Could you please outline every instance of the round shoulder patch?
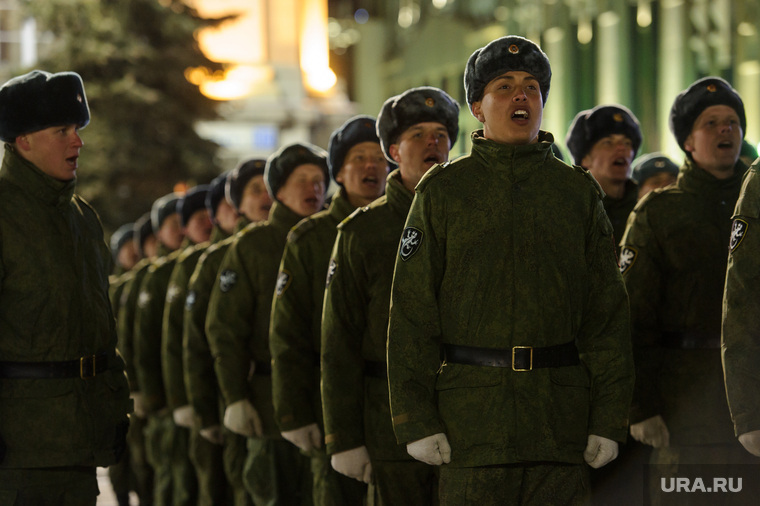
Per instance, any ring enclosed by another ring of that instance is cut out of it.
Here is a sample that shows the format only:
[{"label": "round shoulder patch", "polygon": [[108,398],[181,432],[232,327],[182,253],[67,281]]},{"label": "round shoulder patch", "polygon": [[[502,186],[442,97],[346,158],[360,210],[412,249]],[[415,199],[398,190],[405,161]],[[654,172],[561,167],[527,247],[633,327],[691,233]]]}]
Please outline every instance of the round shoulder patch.
[{"label": "round shoulder patch", "polygon": [[276,288],[275,292],[277,297],[281,297],[288,287],[291,281],[291,275],[287,270],[282,270],[278,275],[276,284]]},{"label": "round shoulder patch", "polygon": [[628,246],[621,248],[619,259],[619,266],[621,274],[625,274],[633,265],[637,257],[637,253],[636,249]]},{"label": "round shoulder patch", "polygon": [[219,276],[219,286],[222,293],[227,293],[233,288],[237,281],[238,276],[236,272],[229,269],[225,269]]},{"label": "round shoulder patch", "polygon": [[197,296],[196,291],[194,290],[190,290],[187,295],[186,297],[185,304],[185,310],[187,311],[191,311],[195,303]]},{"label": "round shoulder patch", "polygon": [[741,243],[748,230],[748,223],[744,220],[738,218],[733,221],[730,239],[730,252],[733,252]]},{"label": "round shoulder patch", "polygon": [[415,227],[407,227],[404,231],[402,235],[399,254],[403,262],[406,261],[414,255],[420,246],[423,238],[423,232]]}]

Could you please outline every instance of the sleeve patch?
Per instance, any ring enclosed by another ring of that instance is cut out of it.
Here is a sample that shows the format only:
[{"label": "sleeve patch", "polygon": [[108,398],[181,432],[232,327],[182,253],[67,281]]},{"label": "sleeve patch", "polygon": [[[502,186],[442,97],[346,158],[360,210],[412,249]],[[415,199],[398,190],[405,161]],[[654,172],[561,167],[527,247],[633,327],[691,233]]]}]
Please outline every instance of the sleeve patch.
[{"label": "sleeve patch", "polygon": [[637,256],[637,250],[631,247],[627,246],[621,249],[619,259],[619,266],[621,274],[625,274],[634,264],[636,260]]},{"label": "sleeve patch", "polygon": [[278,298],[281,297],[288,287],[290,283],[292,278],[291,274],[288,271],[284,270],[279,273],[277,278],[276,287],[276,295]]},{"label": "sleeve patch", "polygon": [[335,258],[331,258],[330,263],[328,269],[326,280],[326,287],[329,286],[331,281],[337,270],[337,266],[338,266],[337,262]]},{"label": "sleeve patch", "polygon": [[747,232],[748,228],[748,222],[738,218],[733,221],[730,240],[730,252],[732,252],[738,248]]},{"label": "sleeve patch", "polygon": [[402,260],[406,261],[414,255],[421,245],[423,237],[423,232],[415,227],[407,227],[404,231],[402,235],[399,254]]},{"label": "sleeve patch", "polygon": [[237,281],[238,276],[236,272],[228,269],[226,269],[220,274],[219,279],[219,283],[220,289],[222,293],[227,293],[233,288]]},{"label": "sleeve patch", "polygon": [[195,290],[190,290],[187,295],[186,297],[185,304],[185,310],[187,311],[191,311],[195,303],[197,295]]}]

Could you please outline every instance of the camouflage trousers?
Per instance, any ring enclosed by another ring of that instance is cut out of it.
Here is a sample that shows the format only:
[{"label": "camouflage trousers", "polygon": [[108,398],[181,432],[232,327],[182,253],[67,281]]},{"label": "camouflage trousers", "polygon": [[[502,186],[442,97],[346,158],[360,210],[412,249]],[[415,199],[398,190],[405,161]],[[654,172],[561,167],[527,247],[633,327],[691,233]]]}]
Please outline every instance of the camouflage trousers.
[{"label": "camouflage trousers", "polygon": [[589,477],[588,468],[585,464],[538,463],[466,468],[453,468],[445,465],[440,467],[440,478],[439,497],[441,506],[494,505],[505,506],[543,506],[550,505],[579,506],[588,504],[589,494]]},{"label": "camouflage trousers", "polygon": [[99,493],[95,467],[69,467],[65,468],[21,469],[0,469],[0,506],[95,506],[97,497]]},{"label": "camouflage trousers", "polygon": [[137,493],[141,506],[151,506],[153,502],[153,471],[146,459],[146,454],[144,428],[147,423],[145,419],[132,415],[130,419],[130,425],[127,435],[127,448],[120,462],[108,468],[110,481],[117,497],[129,493],[132,489]]},{"label": "camouflage trousers", "polygon": [[223,462],[223,446],[212,443],[201,436],[198,430],[192,428],[190,432],[189,445],[189,456],[194,468],[198,486],[197,501],[197,506],[210,506],[231,504],[232,488],[225,477]]},{"label": "camouflage trousers", "polygon": [[424,506],[437,506],[438,468],[414,460],[394,461],[371,459],[375,487],[373,501],[375,505],[390,506],[409,504]]},{"label": "camouflage trousers", "polygon": [[228,482],[232,489],[233,498],[231,504],[235,506],[253,506],[253,501],[248,491],[245,486],[243,478],[243,471],[247,456],[247,438],[224,429],[224,444],[223,455],[224,471]]},{"label": "camouflage trousers", "polygon": [[154,506],[179,506],[194,505],[197,500],[197,482],[194,469],[189,458],[189,430],[175,425],[170,412],[150,416],[146,430],[146,447],[148,460],[154,470]]},{"label": "camouflage trousers", "polygon": [[243,473],[243,477],[245,485],[252,497],[255,506],[312,506],[312,480],[309,459],[300,453],[296,447],[286,440],[280,440],[257,438],[248,438],[248,453]]}]

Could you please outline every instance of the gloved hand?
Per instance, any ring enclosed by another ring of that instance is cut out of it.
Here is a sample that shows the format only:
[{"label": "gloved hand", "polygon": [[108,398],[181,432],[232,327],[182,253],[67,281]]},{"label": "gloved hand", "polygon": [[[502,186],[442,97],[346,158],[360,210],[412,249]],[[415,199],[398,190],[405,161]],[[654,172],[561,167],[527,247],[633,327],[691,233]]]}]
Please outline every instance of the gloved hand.
[{"label": "gloved hand", "polygon": [[607,464],[613,460],[618,456],[618,442],[596,435],[589,435],[586,448],[583,455],[586,462],[590,467],[597,469]]},{"label": "gloved hand", "polygon": [[145,418],[147,415],[143,394],[140,392],[131,392],[130,397],[133,401],[133,409],[134,415],[140,418]]},{"label": "gloved hand", "polygon": [[185,405],[178,408],[174,409],[172,414],[173,416],[174,423],[178,426],[186,428],[191,428],[195,426],[195,413],[193,407],[190,405]]},{"label": "gloved hand", "polygon": [[368,484],[371,483],[372,475],[372,468],[368,452],[366,446],[361,446],[356,448],[334,454],[331,458],[331,465],[337,472]]},{"label": "gloved hand", "polygon": [[450,463],[451,449],[445,433],[438,433],[407,444],[407,453],[417,460],[432,465],[440,465],[444,463]]},{"label": "gloved hand", "polygon": [[223,431],[221,425],[216,424],[199,430],[200,435],[205,439],[213,444],[222,445],[224,441],[223,435]]},{"label": "gloved hand", "polygon": [[322,435],[316,423],[311,424],[291,431],[286,431],[281,433],[282,437],[292,443],[304,452],[308,452],[313,449],[321,447],[321,443]]},{"label": "gloved hand", "polygon": [[633,438],[641,443],[649,445],[655,448],[662,448],[669,447],[669,432],[665,423],[660,414],[647,419],[630,426],[630,433]]},{"label": "gloved hand", "polygon": [[263,433],[262,422],[256,410],[248,399],[242,399],[231,404],[225,409],[224,418],[224,425],[231,431],[243,436],[252,437],[261,437]]},{"label": "gloved hand", "polygon": [[738,436],[739,441],[744,447],[747,451],[756,456],[760,457],[760,430],[755,430],[742,434]]}]

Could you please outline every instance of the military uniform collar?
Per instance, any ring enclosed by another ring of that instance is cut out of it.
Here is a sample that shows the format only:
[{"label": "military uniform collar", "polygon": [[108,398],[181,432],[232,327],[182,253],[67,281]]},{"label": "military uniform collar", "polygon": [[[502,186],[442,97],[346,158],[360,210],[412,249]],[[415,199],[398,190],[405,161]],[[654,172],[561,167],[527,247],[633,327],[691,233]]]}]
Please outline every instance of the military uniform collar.
[{"label": "military uniform collar", "polygon": [[707,171],[696,165],[693,160],[687,157],[679,173],[677,185],[684,190],[696,192],[711,191],[733,188],[740,184],[743,176],[748,167],[739,159],[735,165],[733,175],[725,179],[719,179]]},{"label": "military uniform collar", "polygon": [[333,195],[331,202],[328,209],[328,213],[340,222],[351,214],[356,208],[349,202],[344,188],[340,187],[337,192]]},{"label": "military uniform collar", "polygon": [[635,203],[638,199],[638,185],[631,179],[627,179],[625,183],[625,188],[623,196],[619,199],[612,199],[609,195],[605,194],[603,201],[605,208],[612,206],[618,206],[625,207],[625,205]]},{"label": "military uniform collar", "polygon": [[76,178],[69,181],[59,181],[46,174],[33,164],[20,156],[10,144],[6,143],[2,170],[0,177],[9,181],[48,205],[59,207],[65,207],[72,199],[76,186]]},{"label": "military uniform collar", "polygon": [[221,241],[227,238],[231,234],[228,234],[217,225],[214,225],[210,239],[210,243],[213,244]]},{"label": "military uniform collar", "polygon": [[386,196],[388,204],[393,210],[405,215],[407,215],[411,206],[414,194],[407,189],[403,184],[401,177],[400,169],[398,168],[389,173],[387,178],[386,189]]},{"label": "military uniform collar", "polygon": [[483,137],[483,129],[472,132],[472,156],[481,158],[490,166],[509,170],[511,179],[516,180],[527,179],[535,170],[536,164],[544,161],[551,152],[551,146],[554,141],[553,135],[549,132],[539,131],[538,142],[529,144],[504,144]]},{"label": "military uniform collar", "polygon": [[246,216],[242,215],[240,215],[235,225],[234,232],[233,230],[233,235],[237,234],[239,232],[245,228],[250,224],[253,223]]},{"label": "military uniform collar", "polygon": [[279,202],[274,202],[270,210],[268,221],[273,226],[284,229],[286,233],[302,219],[304,218],[299,215],[283,204]]}]

